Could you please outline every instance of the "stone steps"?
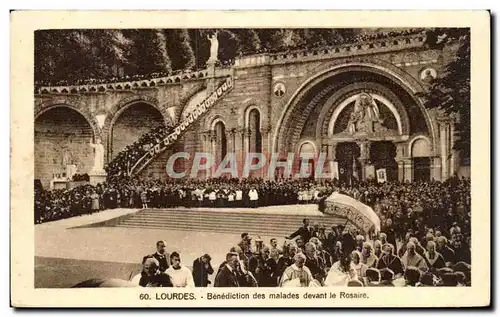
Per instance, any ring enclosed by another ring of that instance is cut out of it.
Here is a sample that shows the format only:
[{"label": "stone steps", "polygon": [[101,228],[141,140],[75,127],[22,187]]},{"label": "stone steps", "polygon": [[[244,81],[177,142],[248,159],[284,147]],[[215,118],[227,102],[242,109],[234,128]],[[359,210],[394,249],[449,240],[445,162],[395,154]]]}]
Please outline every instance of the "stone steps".
[{"label": "stone steps", "polygon": [[328,216],[311,215],[311,216],[292,214],[252,213],[252,211],[244,212],[232,212],[188,210],[148,209],[137,213],[131,216],[118,221],[112,226],[135,228],[175,230],[207,232],[222,233],[238,233],[247,232],[252,235],[271,236],[283,237],[292,233],[300,227],[304,218],[308,218],[313,223],[320,223],[325,225],[327,230],[333,225],[344,224],[345,220]]}]

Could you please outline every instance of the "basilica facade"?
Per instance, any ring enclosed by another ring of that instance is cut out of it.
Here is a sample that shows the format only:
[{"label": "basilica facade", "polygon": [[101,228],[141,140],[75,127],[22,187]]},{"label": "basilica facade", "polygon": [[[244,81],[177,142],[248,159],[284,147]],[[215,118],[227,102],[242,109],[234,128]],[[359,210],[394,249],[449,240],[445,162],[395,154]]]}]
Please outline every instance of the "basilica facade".
[{"label": "basilica facade", "polygon": [[[441,75],[447,62],[457,49],[452,44],[439,50],[426,48],[424,35],[417,35],[380,39],[367,42],[281,53],[240,56],[231,67],[218,67],[212,62],[203,70],[162,78],[106,84],[57,87],[38,87],[35,92],[35,176],[45,184],[68,163],[76,165],[79,172],[84,173],[92,169],[93,155],[89,140],[101,140],[105,150],[105,161],[110,162],[121,151],[151,129],[163,125],[177,127],[189,118],[189,126],[185,125],[174,142],[157,153],[152,152],[150,159],[134,165],[133,173],[144,178],[166,178],[165,165],[171,154],[180,151],[213,153],[217,164],[229,153],[236,153],[236,159],[241,167],[247,152],[263,153],[268,157],[274,153],[283,161],[289,153],[312,156],[309,163],[313,177],[318,155],[325,152],[327,166],[336,166],[337,178],[345,180],[374,178],[376,170],[385,169],[388,180],[414,181],[423,180],[445,180],[455,174],[469,176],[469,164],[453,147],[456,137],[453,129],[457,119],[434,109],[426,109],[419,94],[429,89],[429,81]],[[215,92],[223,81],[232,80],[232,90],[220,98],[202,114],[192,115]],[[187,168],[190,163],[185,161],[177,168]],[[271,178],[283,176],[279,169]],[[256,172],[255,176],[270,177],[265,173]],[[202,177],[211,177],[208,170]]]}]

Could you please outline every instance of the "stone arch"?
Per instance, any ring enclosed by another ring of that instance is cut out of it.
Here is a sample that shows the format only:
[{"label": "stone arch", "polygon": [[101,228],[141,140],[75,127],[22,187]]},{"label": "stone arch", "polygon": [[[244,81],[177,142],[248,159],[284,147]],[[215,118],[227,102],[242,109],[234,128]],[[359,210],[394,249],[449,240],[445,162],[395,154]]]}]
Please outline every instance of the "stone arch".
[{"label": "stone arch", "polygon": [[52,100],[40,103],[35,106],[34,117],[34,121],[41,115],[51,109],[59,107],[65,107],[73,110],[77,112],[84,117],[90,126],[93,133],[95,139],[100,138],[102,141],[103,134],[98,122],[94,115],[90,112],[86,106],[81,104],[78,106],[67,100]]},{"label": "stone arch", "polygon": [[255,110],[258,111],[260,119],[260,128],[261,130],[263,126],[262,119],[262,112],[259,106],[253,104],[245,108],[244,113],[244,127],[247,128],[249,127],[250,121],[250,115],[251,111]]},{"label": "stone arch", "polygon": [[125,98],[121,100],[110,109],[107,114],[102,131],[102,135],[105,137],[109,137],[109,134],[113,125],[115,121],[120,115],[124,111],[130,106],[134,104],[140,103],[144,103],[149,105],[153,107],[158,110],[161,114],[163,119],[166,126],[173,125],[173,121],[168,113],[166,108],[159,105],[159,101],[155,98],[147,96],[142,96],[134,95]]},{"label": "stone arch", "polygon": [[[90,140],[95,140],[100,138],[97,123],[93,121],[88,112],[81,111],[81,109],[70,104],[63,104],[58,102],[53,104],[47,103],[40,107],[35,107],[34,125],[34,149],[35,153],[34,162],[34,177],[42,182],[43,187],[48,188],[54,175],[67,173],[66,177],[72,177],[73,173],[77,173],[81,174],[89,172],[92,166],[93,160],[93,151],[89,145]],[[77,169],[67,169],[68,165],[74,165]]]},{"label": "stone arch", "polygon": [[147,96],[134,95],[124,98],[114,105],[107,113],[102,130],[103,144],[105,144],[107,148],[107,161],[110,161],[114,152],[113,147],[114,147],[112,137],[112,129],[116,121],[128,108],[141,103],[146,104],[157,110],[160,114],[163,120],[163,124],[166,126],[172,126],[173,122],[168,113],[166,108],[159,105],[159,101],[155,98]]},{"label": "stone arch", "polygon": [[431,157],[432,155],[432,144],[427,136],[421,135],[419,135],[415,137],[408,143],[408,154],[409,152],[411,157]]},{"label": "stone arch", "polygon": [[[245,143],[245,152],[252,152],[261,153],[263,144],[262,137],[262,133],[261,133],[263,125],[262,122],[262,113],[259,107],[255,105],[250,105],[245,110],[245,116],[244,129],[249,132],[248,138]],[[258,119],[258,128],[256,123],[256,121]],[[255,115],[252,117],[253,113]]]},{"label": "stone arch", "polygon": [[206,121],[207,122],[206,126],[206,130],[213,131],[215,126],[218,122],[222,122],[223,123],[227,131],[228,130],[228,126],[225,119],[220,115],[219,114],[215,114]]},{"label": "stone arch", "polygon": [[318,154],[318,148],[316,144],[313,140],[305,139],[307,140],[302,140],[298,145],[296,149],[296,153],[301,154],[304,147],[308,150],[307,153],[314,153],[315,155]]},{"label": "stone arch", "polygon": [[285,136],[283,131],[290,123],[290,116],[292,111],[307,93],[312,88],[323,81],[339,74],[351,71],[361,71],[378,74],[391,80],[406,91],[415,102],[422,112],[426,121],[427,127],[432,137],[433,142],[435,133],[428,112],[424,107],[421,100],[414,95],[424,90],[423,86],[416,79],[406,72],[392,64],[381,60],[369,57],[361,57],[359,58],[353,58],[334,61],[334,66],[330,63],[321,70],[315,74],[306,79],[293,94],[285,106],[285,108],[277,122],[274,134],[272,147],[275,152],[280,148],[285,146]]},{"label": "stone arch", "polygon": [[244,128],[247,126],[246,124],[248,117],[247,119],[247,115],[251,109],[257,108],[259,111],[261,118],[261,127],[265,127],[264,116],[264,108],[258,100],[254,98],[250,97],[243,100],[242,105],[237,109],[237,113],[235,114],[237,118],[237,125]]},{"label": "stone arch", "polygon": [[382,85],[375,83],[357,83],[345,86],[337,91],[326,101],[318,119],[318,124],[316,128],[316,136],[318,139],[325,135],[328,135],[330,131],[329,127],[330,123],[333,118],[333,112],[336,110],[340,103],[363,90],[368,92],[381,94],[386,99],[393,105],[400,118],[401,126],[401,133],[404,135],[409,135],[410,131],[409,126],[409,118],[404,106],[397,96],[391,91]]},{"label": "stone arch", "polygon": [[[395,106],[383,96],[376,94],[371,94],[374,100],[380,101],[386,106],[387,106],[396,120],[397,124],[397,130],[399,135],[403,134],[402,122],[401,117]],[[329,123],[328,128],[328,136],[332,136],[334,132],[334,128],[339,115],[345,108],[350,102],[354,101],[357,95],[353,95],[340,103],[335,109]]]},{"label": "stone arch", "polygon": [[[181,117],[185,110],[190,104],[190,101],[205,90],[207,89],[206,81],[205,83],[204,81],[201,85],[197,85],[188,90],[184,97],[180,100],[180,106],[175,108],[175,117],[177,123],[181,120]],[[207,91],[207,95],[208,97],[208,93]]]}]

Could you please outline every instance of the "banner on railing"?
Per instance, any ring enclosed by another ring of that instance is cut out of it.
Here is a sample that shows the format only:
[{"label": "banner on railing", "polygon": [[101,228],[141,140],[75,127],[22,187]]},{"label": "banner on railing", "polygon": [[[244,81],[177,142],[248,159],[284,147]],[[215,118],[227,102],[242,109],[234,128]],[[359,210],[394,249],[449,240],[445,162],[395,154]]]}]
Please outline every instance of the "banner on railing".
[{"label": "banner on railing", "polygon": [[159,143],[154,146],[149,150],[149,154],[151,157],[158,153],[162,152],[168,145],[176,141],[180,134],[185,130],[195,121],[201,116],[207,112],[218,100],[230,91],[233,87],[233,82],[232,77],[228,77],[223,84],[218,87],[215,91],[206,98],[198,105],[195,108],[183,121],[174,128],[174,132],[170,134],[163,140]]}]

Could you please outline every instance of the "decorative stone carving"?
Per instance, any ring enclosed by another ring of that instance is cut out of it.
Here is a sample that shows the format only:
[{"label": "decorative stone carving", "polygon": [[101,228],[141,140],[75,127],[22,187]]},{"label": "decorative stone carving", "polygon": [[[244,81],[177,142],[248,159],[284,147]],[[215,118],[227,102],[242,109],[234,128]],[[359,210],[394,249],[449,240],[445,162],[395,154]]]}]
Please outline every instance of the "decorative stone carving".
[{"label": "decorative stone carving", "polygon": [[286,88],[284,84],[280,82],[279,82],[275,84],[273,90],[274,95],[279,98],[283,97],[286,93]]},{"label": "decorative stone carving", "polygon": [[383,125],[383,120],[381,119],[378,106],[374,99],[367,93],[363,93],[359,94],[355,102],[354,108],[350,116],[347,127],[344,133],[351,135],[366,134],[364,135],[381,134],[386,134],[391,131]]},{"label": "decorative stone carving", "polygon": [[437,71],[433,68],[429,67],[424,69],[420,72],[420,80],[426,83],[428,83],[437,78]]}]

